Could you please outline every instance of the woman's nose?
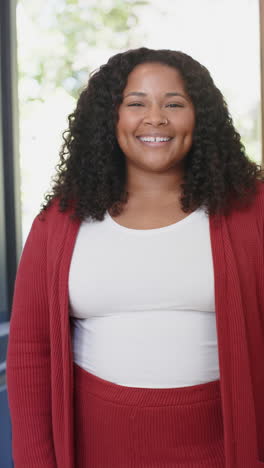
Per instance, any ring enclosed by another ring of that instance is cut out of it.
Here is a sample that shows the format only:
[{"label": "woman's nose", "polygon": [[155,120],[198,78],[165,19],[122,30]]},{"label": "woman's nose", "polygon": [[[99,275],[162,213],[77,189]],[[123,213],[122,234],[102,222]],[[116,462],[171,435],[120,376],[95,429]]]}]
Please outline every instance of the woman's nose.
[{"label": "woman's nose", "polygon": [[148,111],[144,118],[144,122],[145,124],[158,125],[165,124],[167,123],[167,119],[164,114],[160,109],[155,108]]}]

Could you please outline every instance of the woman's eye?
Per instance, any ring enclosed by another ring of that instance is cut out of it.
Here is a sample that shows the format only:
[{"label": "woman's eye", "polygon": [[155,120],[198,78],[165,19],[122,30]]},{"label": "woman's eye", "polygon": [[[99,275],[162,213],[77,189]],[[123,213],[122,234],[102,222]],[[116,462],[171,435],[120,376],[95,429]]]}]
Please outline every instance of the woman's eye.
[{"label": "woman's eye", "polygon": [[[167,107],[184,107],[183,105],[175,103],[171,103],[166,106]],[[128,106],[143,106],[143,104],[141,103],[132,103],[128,104]]]},{"label": "woman's eye", "polygon": [[175,107],[183,107],[183,105],[174,103],[170,103],[172,104],[168,104],[168,106]]},{"label": "woman's eye", "polygon": [[[130,104],[128,104],[128,107],[135,106],[142,106],[144,105],[139,102],[134,102]],[[183,107],[183,105],[182,104],[170,103],[172,104],[168,104],[167,107]]]}]

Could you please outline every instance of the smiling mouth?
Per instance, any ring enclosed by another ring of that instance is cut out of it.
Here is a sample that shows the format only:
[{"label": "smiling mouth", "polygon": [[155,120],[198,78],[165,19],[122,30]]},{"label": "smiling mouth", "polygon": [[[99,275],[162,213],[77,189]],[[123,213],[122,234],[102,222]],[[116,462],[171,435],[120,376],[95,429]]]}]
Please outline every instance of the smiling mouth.
[{"label": "smiling mouth", "polygon": [[136,137],[139,142],[146,146],[155,147],[161,147],[166,145],[170,143],[173,139],[172,136],[169,140],[163,141],[151,141],[143,140],[139,137]]}]

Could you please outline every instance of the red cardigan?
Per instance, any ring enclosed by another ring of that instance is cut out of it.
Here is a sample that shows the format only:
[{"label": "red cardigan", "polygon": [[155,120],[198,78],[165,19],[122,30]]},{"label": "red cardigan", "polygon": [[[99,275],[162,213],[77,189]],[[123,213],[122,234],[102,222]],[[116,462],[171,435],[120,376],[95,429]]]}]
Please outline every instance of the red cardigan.
[{"label": "red cardigan", "polygon": [[[54,200],[42,221],[36,215],[24,247],[17,272],[13,302],[7,358],[7,387],[13,433],[13,456],[16,468],[74,468],[74,448],[73,425],[73,367],[68,306],[68,276],[71,257],[81,221],[69,221],[70,210],[66,213],[58,212],[58,201]],[[216,316],[217,329],[226,462],[226,468],[264,468],[264,183],[258,182],[258,193],[250,207],[243,209],[235,209],[227,216],[222,216],[219,224],[215,223],[215,216],[209,216],[214,271]]]}]

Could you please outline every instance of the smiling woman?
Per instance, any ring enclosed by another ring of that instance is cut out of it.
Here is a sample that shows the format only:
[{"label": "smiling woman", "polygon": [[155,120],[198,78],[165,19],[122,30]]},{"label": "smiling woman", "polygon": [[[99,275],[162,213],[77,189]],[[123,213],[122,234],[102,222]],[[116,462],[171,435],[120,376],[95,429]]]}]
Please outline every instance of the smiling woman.
[{"label": "smiling woman", "polygon": [[128,228],[138,226],[141,218],[141,226],[160,227],[184,218],[187,214],[182,211],[179,202],[179,193],[184,174],[184,159],[192,145],[195,122],[195,112],[193,104],[185,89],[184,82],[180,74],[175,68],[155,62],[141,64],[135,67],[128,77],[127,83],[123,93],[124,98],[119,108],[116,134],[117,140],[126,160],[126,183],[125,190],[130,195],[117,220]]},{"label": "smiling woman", "polygon": [[257,467],[264,454],[264,371],[261,357],[264,353],[263,315],[264,305],[263,276],[264,177],[261,168],[247,157],[221,92],[215,85],[207,69],[187,54],[177,51],[140,48],[115,55],[92,74],[70,118],[52,191],[46,198],[46,203],[34,221],[22,255],[16,280],[7,363],[9,398],[13,428],[13,445],[16,467],[77,468],[171,467],[222,468]]},{"label": "smiling woman", "polygon": [[[154,208],[163,213],[164,205],[171,204],[182,215],[203,206],[208,214],[228,212],[231,200],[237,200],[240,204],[249,203],[256,191],[256,180],[263,177],[261,167],[247,157],[239,134],[236,130],[221,91],[216,87],[207,69],[197,61],[183,52],[140,48],[115,55],[91,75],[88,85],[81,93],[74,112],[69,115],[69,125],[60,154],[61,160],[51,193],[46,195],[43,210],[47,208],[53,198],[59,197],[61,210],[65,210],[74,201],[76,217],[82,219],[89,217],[95,220],[102,220],[109,209],[113,216],[119,216],[130,208],[129,204],[137,203],[137,213],[140,217],[140,207],[145,206],[144,216]],[[147,142],[141,137],[165,136],[171,138],[168,143]]]}]

